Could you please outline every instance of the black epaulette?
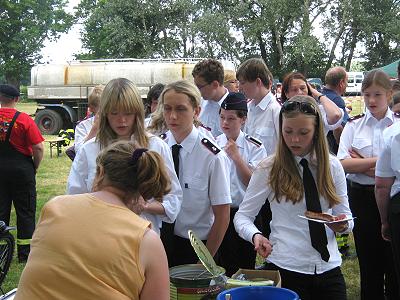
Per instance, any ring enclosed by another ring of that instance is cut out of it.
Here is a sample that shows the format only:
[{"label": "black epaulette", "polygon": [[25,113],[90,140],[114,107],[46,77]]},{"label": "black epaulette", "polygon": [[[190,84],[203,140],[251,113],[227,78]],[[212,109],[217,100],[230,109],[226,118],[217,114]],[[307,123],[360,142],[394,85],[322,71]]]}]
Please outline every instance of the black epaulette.
[{"label": "black epaulette", "polygon": [[348,121],[349,122],[359,119],[365,116],[365,114],[363,113],[360,114],[349,118]]},{"label": "black epaulette", "polygon": [[221,150],[218,146],[214,145],[211,141],[206,138],[202,138],[201,141],[202,144],[209,150],[214,154],[218,154]]},{"label": "black epaulette", "polygon": [[211,131],[211,128],[207,126],[202,123],[200,123],[200,127],[201,127],[207,130],[207,131]]},{"label": "black epaulette", "polygon": [[246,139],[247,140],[252,143],[258,147],[261,147],[262,146],[262,142],[256,138],[251,136],[247,134],[245,137]]},{"label": "black epaulette", "polygon": [[393,112],[394,117],[399,118],[400,118],[400,112]]},{"label": "black epaulette", "polygon": [[165,133],[163,133],[158,136],[163,140],[165,140],[167,138],[167,134]]}]

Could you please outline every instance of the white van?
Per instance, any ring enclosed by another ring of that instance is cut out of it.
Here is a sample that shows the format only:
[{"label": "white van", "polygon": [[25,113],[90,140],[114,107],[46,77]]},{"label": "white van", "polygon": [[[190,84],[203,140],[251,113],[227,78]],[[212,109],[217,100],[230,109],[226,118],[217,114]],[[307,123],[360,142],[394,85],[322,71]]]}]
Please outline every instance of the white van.
[{"label": "white van", "polygon": [[345,94],[348,95],[357,95],[361,94],[361,88],[362,82],[364,78],[364,72],[347,72],[348,78],[348,83]]}]

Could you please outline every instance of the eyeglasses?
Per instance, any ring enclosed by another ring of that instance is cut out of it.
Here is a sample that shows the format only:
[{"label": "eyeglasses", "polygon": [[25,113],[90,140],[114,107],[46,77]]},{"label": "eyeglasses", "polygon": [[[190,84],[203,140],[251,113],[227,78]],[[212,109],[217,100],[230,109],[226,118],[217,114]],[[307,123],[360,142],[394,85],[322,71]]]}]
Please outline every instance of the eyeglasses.
[{"label": "eyeglasses", "polygon": [[210,84],[211,83],[205,83],[207,84],[199,85],[196,84],[197,88],[200,90],[206,86]]},{"label": "eyeglasses", "polygon": [[306,114],[311,114],[317,116],[318,116],[316,109],[309,103],[307,102],[291,101],[287,101],[282,105],[281,112],[299,111]]}]

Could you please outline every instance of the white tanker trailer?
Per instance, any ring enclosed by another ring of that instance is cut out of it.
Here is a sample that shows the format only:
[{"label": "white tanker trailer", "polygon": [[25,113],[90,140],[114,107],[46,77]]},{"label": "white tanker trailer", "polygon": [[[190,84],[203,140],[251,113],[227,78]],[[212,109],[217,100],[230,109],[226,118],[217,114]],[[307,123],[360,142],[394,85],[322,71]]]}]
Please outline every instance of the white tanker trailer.
[{"label": "white tanker trailer", "polygon": [[[28,88],[28,98],[37,101],[38,107],[34,120],[43,134],[57,134],[61,128],[72,128],[77,122],[85,117],[87,110],[87,98],[95,85],[106,84],[112,79],[122,77],[130,79],[138,88],[143,99],[145,99],[149,88],[157,83],[167,84],[182,79],[193,81],[191,73],[195,65],[200,59],[117,59],[113,60],[88,60],[74,61],[63,64],[45,64],[34,66],[31,71],[31,84]],[[234,64],[229,61],[221,61],[225,69],[234,70]]]}]

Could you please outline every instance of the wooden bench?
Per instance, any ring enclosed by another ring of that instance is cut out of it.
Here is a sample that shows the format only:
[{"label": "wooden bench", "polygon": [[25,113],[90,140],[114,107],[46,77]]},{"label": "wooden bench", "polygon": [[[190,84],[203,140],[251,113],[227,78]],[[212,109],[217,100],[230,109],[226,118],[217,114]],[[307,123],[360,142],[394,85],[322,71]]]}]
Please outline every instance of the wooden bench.
[{"label": "wooden bench", "polygon": [[49,143],[50,151],[50,156],[52,159],[52,153],[53,147],[56,147],[57,154],[57,158],[60,155],[64,140],[64,139],[60,137],[53,140],[45,140],[45,142]]}]

